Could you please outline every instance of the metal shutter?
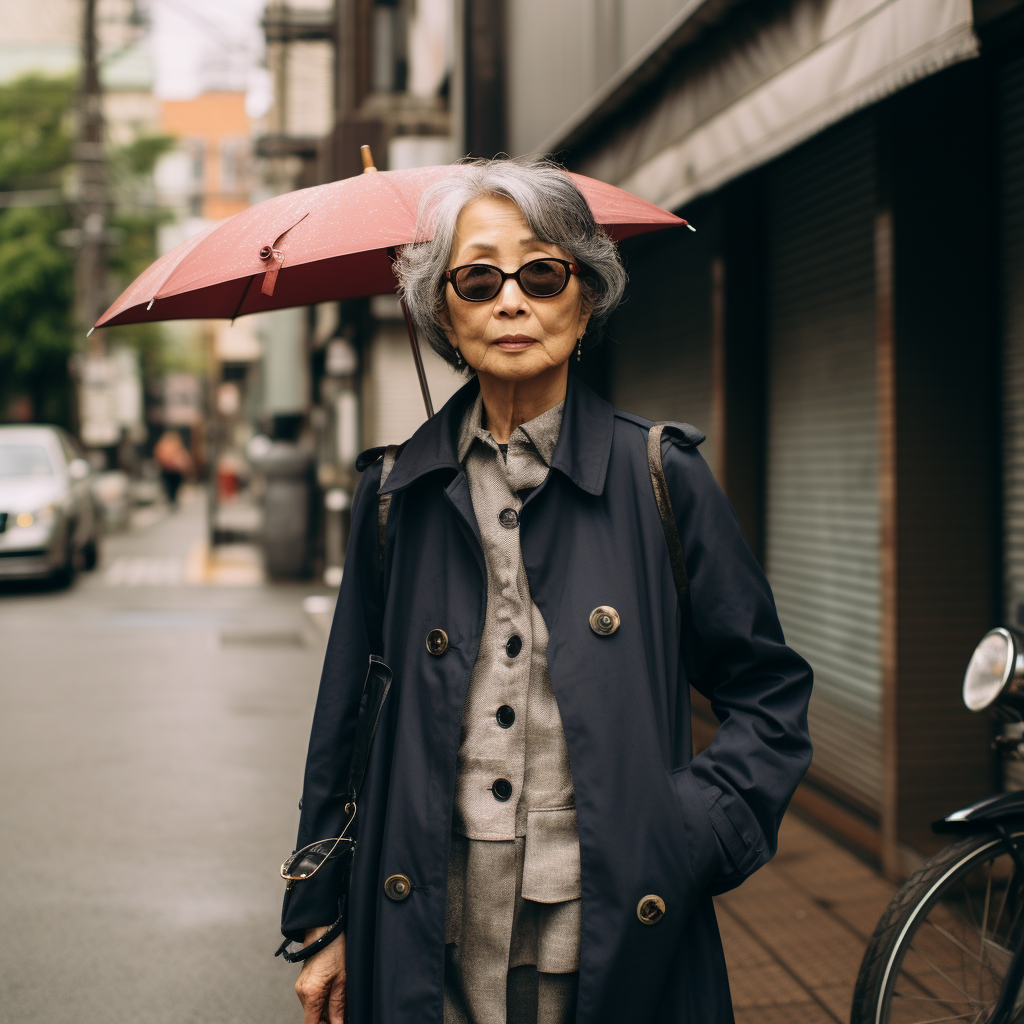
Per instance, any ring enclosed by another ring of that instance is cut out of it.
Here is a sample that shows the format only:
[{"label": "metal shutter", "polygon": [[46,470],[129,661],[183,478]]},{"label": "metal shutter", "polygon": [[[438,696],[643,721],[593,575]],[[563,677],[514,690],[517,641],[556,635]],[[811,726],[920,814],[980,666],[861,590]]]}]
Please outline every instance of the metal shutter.
[{"label": "metal shutter", "polygon": [[[1024,463],[1024,59],[1018,59],[1003,67],[1000,78],[1000,151],[1002,254],[1003,389],[1004,561],[1004,613],[1008,621],[1024,624]],[[1024,789],[1024,763],[1006,758],[1004,765],[1006,787],[1010,789]]]},{"label": "metal shutter", "polygon": [[1001,159],[1002,195],[1004,367],[1003,374],[1004,447],[1005,611],[1011,622],[1018,621],[1017,608],[1024,600],[1024,59],[1018,59],[1003,68],[1001,82]]},{"label": "metal shutter", "polygon": [[684,231],[666,232],[629,258],[630,287],[626,299],[609,327],[612,401],[616,407],[656,420],[688,421],[709,436],[700,451],[711,467],[715,469],[712,415],[712,316],[711,257],[707,249],[712,232],[694,234]]},{"label": "metal shutter", "polygon": [[875,212],[876,153],[873,120],[864,114],[834,128],[773,165],[767,173],[769,367],[766,520],[766,565],[788,643],[810,661],[816,675],[809,720],[815,751],[811,777],[877,813],[881,799],[880,536],[873,229]]}]

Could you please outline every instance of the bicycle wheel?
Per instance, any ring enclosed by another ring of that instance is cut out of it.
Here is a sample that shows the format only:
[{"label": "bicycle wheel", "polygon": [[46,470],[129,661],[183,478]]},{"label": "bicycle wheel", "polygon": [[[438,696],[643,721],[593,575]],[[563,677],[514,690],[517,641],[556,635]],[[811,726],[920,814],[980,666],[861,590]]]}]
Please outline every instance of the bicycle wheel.
[{"label": "bicycle wheel", "polygon": [[[854,994],[850,1024],[929,1024],[963,1022],[978,1024],[988,1020],[999,996],[1012,954],[1024,937],[1024,881],[1001,840],[991,833],[959,840],[931,859],[910,877],[888,905],[871,938],[860,969]],[[1024,1021],[1024,1006],[1019,995],[1012,1021]]]}]

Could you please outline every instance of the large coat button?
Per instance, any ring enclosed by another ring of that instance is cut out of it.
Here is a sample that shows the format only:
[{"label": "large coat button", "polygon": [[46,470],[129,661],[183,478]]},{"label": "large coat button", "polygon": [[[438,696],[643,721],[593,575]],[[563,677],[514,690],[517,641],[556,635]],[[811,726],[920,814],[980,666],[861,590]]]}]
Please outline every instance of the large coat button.
[{"label": "large coat button", "polygon": [[428,634],[426,640],[427,649],[430,654],[436,656],[442,655],[447,649],[449,644],[449,640],[445,631],[441,629],[433,629]]},{"label": "large coat button", "polygon": [[491,788],[493,796],[499,801],[503,802],[508,800],[512,796],[513,788],[511,782],[503,778],[499,778],[494,781]]},{"label": "large coat button", "polygon": [[411,882],[409,878],[402,874],[396,874],[389,877],[384,884],[384,892],[391,899],[395,901],[400,901],[405,899],[411,894],[412,888]]},{"label": "large coat button", "polygon": [[498,519],[501,526],[507,529],[515,529],[519,524],[519,514],[514,508],[506,507],[499,512]]},{"label": "large coat button", "polygon": [[649,925],[654,925],[663,918],[666,909],[663,899],[656,895],[652,894],[642,897],[637,906],[637,915],[642,924]]},{"label": "large coat button", "polygon": [[616,632],[620,624],[620,617],[617,611],[609,606],[599,606],[590,613],[589,624],[594,633],[600,636],[608,636]]}]

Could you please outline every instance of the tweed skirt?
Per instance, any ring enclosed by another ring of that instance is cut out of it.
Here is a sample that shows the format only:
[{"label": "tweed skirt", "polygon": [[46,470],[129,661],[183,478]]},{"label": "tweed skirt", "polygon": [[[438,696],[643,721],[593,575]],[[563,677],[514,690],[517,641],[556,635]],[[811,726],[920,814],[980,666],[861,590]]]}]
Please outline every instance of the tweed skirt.
[{"label": "tweed skirt", "polygon": [[[543,903],[523,896],[525,837],[507,841],[479,841],[453,833],[448,876],[444,1024],[570,1024],[575,1016],[578,971],[581,903],[579,897]],[[560,895],[552,891],[548,899]]]}]

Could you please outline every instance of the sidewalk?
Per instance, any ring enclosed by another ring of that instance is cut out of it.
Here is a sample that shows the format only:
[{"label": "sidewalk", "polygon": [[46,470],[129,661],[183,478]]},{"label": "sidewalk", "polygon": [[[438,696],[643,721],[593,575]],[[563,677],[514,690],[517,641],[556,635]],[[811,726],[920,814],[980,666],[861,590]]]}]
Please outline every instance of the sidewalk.
[{"label": "sidewalk", "polygon": [[777,856],[738,889],[715,899],[728,967],[737,1024],[847,1024],[855,979],[867,941],[895,889],[854,855],[790,812],[783,821]]}]

